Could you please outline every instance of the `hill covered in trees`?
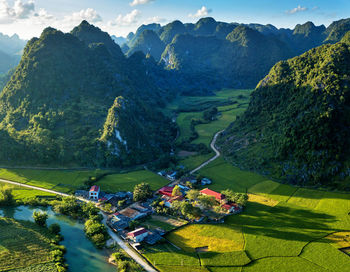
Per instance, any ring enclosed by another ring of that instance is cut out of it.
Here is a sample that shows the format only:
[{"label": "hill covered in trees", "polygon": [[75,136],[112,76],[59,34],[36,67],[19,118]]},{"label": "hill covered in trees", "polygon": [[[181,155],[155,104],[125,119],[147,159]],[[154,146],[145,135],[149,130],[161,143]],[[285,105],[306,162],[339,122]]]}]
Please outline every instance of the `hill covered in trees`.
[{"label": "hill covered in trees", "polygon": [[261,80],[253,94],[249,107],[243,115],[225,131],[218,143],[228,159],[239,163],[240,166],[283,178],[292,183],[306,185],[327,184],[335,180],[349,179],[350,171],[350,97],[349,93],[350,83],[350,31],[337,44],[328,44],[311,50],[297,57],[277,63],[265,78]]},{"label": "hill covered in trees", "polygon": [[170,121],[161,114],[160,109],[167,97],[154,81],[152,75],[148,76],[145,66],[152,67],[144,55],[135,55],[128,59],[123,55],[119,46],[112,41],[108,34],[84,21],[70,33],[63,33],[52,28],[45,29],[40,37],[31,39],[26,46],[21,61],[0,96],[0,161],[4,164],[78,165],[83,166],[121,166],[146,162],[156,159],[159,155],[169,152],[173,130]]},{"label": "hill covered in trees", "polygon": [[350,20],[346,19],[333,22],[327,29],[324,25],[316,26],[311,22],[299,24],[293,29],[278,29],[272,25],[227,23],[216,21],[212,18],[203,18],[194,24],[188,23],[184,24],[177,20],[164,26],[157,24],[143,25],[134,33],[129,34],[123,47],[123,52],[129,55],[139,50],[154,57],[158,61],[167,69],[175,72],[187,89],[186,93],[199,88],[204,92],[212,89],[228,87],[241,88],[253,88],[268,72],[277,61],[284,60],[299,55],[310,49],[326,43],[334,43],[339,41],[350,28]]}]

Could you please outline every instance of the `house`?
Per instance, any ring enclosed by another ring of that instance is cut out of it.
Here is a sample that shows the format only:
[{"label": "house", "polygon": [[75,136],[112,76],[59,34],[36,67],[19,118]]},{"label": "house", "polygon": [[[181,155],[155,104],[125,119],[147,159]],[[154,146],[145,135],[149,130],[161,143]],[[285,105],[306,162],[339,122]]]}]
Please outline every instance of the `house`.
[{"label": "house", "polygon": [[126,229],[129,225],[130,219],[123,215],[117,212],[118,213],[114,213],[110,221],[111,227],[117,231],[120,231]]},{"label": "house", "polygon": [[207,178],[203,178],[201,181],[201,185],[206,186],[204,185],[209,185],[213,182],[211,180]]},{"label": "house", "polygon": [[224,204],[226,202],[226,198],[225,195],[222,194],[214,191],[207,188],[204,189],[199,192],[203,195],[205,195],[215,197],[215,198],[219,203]]},{"label": "house", "polygon": [[145,240],[149,245],[153,245],[155,244],[162,239],[162,236],[156,231],[149,231],[149,233]]},{"label": "house", "polygon": [[118,212],[121,214],[127,217],[131,221],[132,221],[145,216],[147,215],[146,213],[142,213],[134,209],[130,208],[125,208],[127,209],[124,209]]},{"label": "house", "polygon": [[166,186],[158,190],[158,194],[169,196],[171,197],[172,196],[172,192],[174,188],[175,187]]},{"label": "house", "polygon": [[192,176],[189,176],[181,178],[180,183],[184,185],[186,185],[187,182],[189,182],[193,184],[197,183],[196,177]]},{"label": "house", "polygon": [[182,196],[177,196],[173,197],[163,196],[162,199],[164,202],[164,206],[169,207],[167,208],[171,208],[172,207],[172,203],[175,201],[183,201],[184,199],[184,197]]},{"label": "house", "polygon": [[227,203],[221,206],[227,213],[231,213],[236,214],[242,211],[242,209],[238,204],[234,203]]},{"label": "house", "polygon": [[151,208],[146,207],[138,203],[135,203],[130,206],[130,207],[140,212],[145,213],[149,213],[151,210]]},{"label": "house", "polygon": [[142,242],[148,235],[148,231],[144,228],[140,228],[135,230],[131,232],[130,231],[127,235],[127,238],[131,240],[136,243]]},{"label": "house", "polygon": [[100,187],[96,185],[94,185],[90,188],[89,193],[89,198],[94,200],[98,200],[99,198],[100,191]]},{"label": "house", "polygon": [[161,176],[165,176],[166,174],[166,172],[164,171],[159,171],[157,174]]},{"label": "house", "polygon": [[175,170],[174,172],[170,172],[166,174],[168,175],[166,176],[169,180],[174,181],[175,181],[177,173]]}]

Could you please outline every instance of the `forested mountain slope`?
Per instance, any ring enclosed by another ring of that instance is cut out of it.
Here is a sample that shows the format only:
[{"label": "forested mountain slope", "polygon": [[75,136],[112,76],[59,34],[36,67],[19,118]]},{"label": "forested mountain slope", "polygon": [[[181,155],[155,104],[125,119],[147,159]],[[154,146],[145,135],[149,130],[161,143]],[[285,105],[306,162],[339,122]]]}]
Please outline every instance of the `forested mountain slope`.
[{"label": "forested mountain slope", "polygon": [[178,77],[187,88],[187,91],[198,89],[204,92],[219,88],[231,87],[240,88],[253,88],[277,61],[284,60],[301,54],[312,48],[328,43],[338,42],[350,28],[349,19],[340,20],[332,23],[327,29],[324,25],[316,26],[311,22],[296,25],[295,29],[278,29],[272,25],[227,23],[216,21],[212,18],[203,18],[194,24],[189,23],[185,24],[177,20],[164,26],[157,24],[143,25],[137,30],[136,34],[130,33],[126,43],[123,47],[123,51],[130,55],[138,50],[151,55],[167,69],[175,71]]},{"label": "forested mountain slope", "polygon": [[344,36],[342,41],[332,45],[328,44],[311,50],[297,57],[277,63],[270,72],[258,85],[252,96],[250,104],[246,112],[226,130],[220,139],[219,144],[225,155],[231,161],[239,162],[240,166],[257,170],[264,173],[284,178],[292,183],[301,184],[308,184],[329,183],[335,180],[349,179],[350,171],[350,97],[349,93],[350,83],[350,33]]},{"label": "forested mountain slope", "polygon": [[[126,59],[120,49],[107,34],[83,21],[71,34],[66,34],[51,28],[45,29],[40,38],[34,38],[28,42],[21,61],[10,80],[0,95],[0,162],[4,164],[27,164],[97,166],[115,166],[141,163],[156,159],[158,155],[169,152],[169,140],[172,136],[171,122],[160,113],[159,106],[162,102],[161,91],[144,69],[145,56]],[[134,82],[142,82],[142,87]]]}]

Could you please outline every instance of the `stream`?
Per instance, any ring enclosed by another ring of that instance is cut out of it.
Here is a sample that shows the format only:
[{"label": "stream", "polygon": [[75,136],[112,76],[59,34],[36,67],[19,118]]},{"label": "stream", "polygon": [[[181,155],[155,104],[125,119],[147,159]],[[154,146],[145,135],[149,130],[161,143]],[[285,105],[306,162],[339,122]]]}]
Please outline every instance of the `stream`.
[{"label": "stream", "polygon": [[81,271],[88,272],[94,272],[98,271],[109,272],[115,272],[117,268],[107,263],[108,255],[106,251],[96,249],[92,243],[85,236],[83,223],[63,215],[56,214],[49,208],[35,208],[27,206],[20,206],[18,207],[10,207],[0,208],[0,215],[18,220],[28,220],[33,221],[32,215],[35,210],[47,212],[49,216],[47,223],[49,225],[53,223],[58,223],[61,228],[61,233],[64,238],[65,239],[59,243],[65,246],[67,250],[65,256],[66,262],[69,266],[68,271],[75,272]]}]

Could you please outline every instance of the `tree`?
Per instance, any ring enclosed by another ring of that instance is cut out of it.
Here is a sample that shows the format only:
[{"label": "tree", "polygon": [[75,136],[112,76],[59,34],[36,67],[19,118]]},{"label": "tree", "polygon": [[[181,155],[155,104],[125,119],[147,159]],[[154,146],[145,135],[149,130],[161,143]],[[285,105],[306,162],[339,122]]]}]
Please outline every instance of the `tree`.
[{"label": "tree", "polygon": [[199,197],[200,193],[198,190],[192,189],[193,190],[189,190],[186,195],[186,197],[190,200],[194,201],[195,200]]},{"label": "tree", "polygon": [[52,234],[57,235],[60,233],[61,229],[60,225],[56,223],[52,224],[51,224],[48,229],[49,229],[49,230]]},{"label": "tree", "polygon": [[13,197],[12,190],[13,188],[7,185],[6,185],[1,188],[0,189],[0,205],[7,206],[11,205],[13,202]]},{"label": "tree", "polygon": [[241,206],[245,206],[247,202],[248,198],[248,195],[245,193],[235,193],[232,191],[228,189],[221,192],[221,193],[225,195],[227,200],[238,204]]},{"label": "tree", "polygon": [[236,193],[231,190],[227,189],[221,192],[224,196],[225,194],[226,199],[229,201],[235,202],[236,197]]},{"label": "tree", "polygon": [[91,237],[91,241],[99,248],[103,248],[106,242],[106,238],[104,234],[100,233],[96,234]]},{"label": "tree", "polygon": [[211,208],[217,204],[215,198],[211,196],[204,195],[200,195],[198,198],[199,201],[202,206],[207,209]]},{"label": "tree", "polygon": [[46,221],[48,217],[47,213],[46,212],[34,211],[33,213],[33,217],[36,224],[38,224],[38,225],[43,227],[46,226]]},{"label": "tree", "polygon": [[149,184],[147,183],[143,183],[139,184],[134,187],[133,196],[134,201],[143,201],[152,196],[152,191]]},{"label": "tree", "polygon": [[82,207],[82,210],[85,215],[86,218],[90,218],[93,215],[97,215],[99,213],[99,209],[91,202],[86,202],[88,203],[84,203]]},{"label": "tree", "polygon": [[182,196],[181,188],[177,185],[173,188],[172,195],[173,196],[175,197],[176,196]]}]

